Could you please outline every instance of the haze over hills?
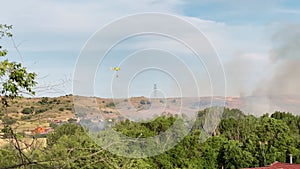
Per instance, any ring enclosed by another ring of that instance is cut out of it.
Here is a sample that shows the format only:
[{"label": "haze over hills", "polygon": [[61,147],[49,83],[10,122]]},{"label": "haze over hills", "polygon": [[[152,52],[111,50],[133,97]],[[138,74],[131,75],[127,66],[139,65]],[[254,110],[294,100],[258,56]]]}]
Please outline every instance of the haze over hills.
[{"label": "haze over hills", "polygon": [[[49,98],[45,97],[41,98],[24,98],[18,99],[11,103],[7,110],[7,115],[18,121],[18,131],[28,131],[40,126],[49,127],[51,120],[62,121],[67,121],[70,119],[82,118],[84,113],[89,113],[88,116],[90,116],[94,113],[93,117],[101,116],[100,120],[121,120],[126,118],[131,120],[146,119],[150,119],[163,113],[180,114],[190,115],[190,117],[200,109],[202,109],[213,106],[224,106],[230,108],[236,108],[241,110],[246,114],[251,114],[259,117],[265,113],[272,113],[276,111],[281,111],[290,112],[296,115],[298,115],[300,111],[300,96],[293,95],[277,96],[258,96],[236,97],[213,97],[214,101],[212,103],[212,97],[190,98],[169,98],[165,99],[159,98],[154,99],[142,97],[138,97],[118,99],[114,99],[90,97],[83,97],[68,95],[55,98]],[[26,108],[33,110],[27,114],[23,112]],[[83,99],[85,101],[75,101],[79,98]]]}]

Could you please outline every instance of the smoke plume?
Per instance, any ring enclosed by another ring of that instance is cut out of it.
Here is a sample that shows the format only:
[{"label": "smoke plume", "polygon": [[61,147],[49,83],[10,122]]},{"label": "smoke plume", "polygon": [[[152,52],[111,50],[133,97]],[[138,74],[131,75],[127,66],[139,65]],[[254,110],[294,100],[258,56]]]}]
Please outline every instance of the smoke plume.
[{"label": "smoke plume", "polygon": [[268,111],[278,110],[285,111],[290,111],[296,113],[300,113],[300,107],[299,103],[300,95],[300,24],[296,24],[292,25],[289,25],[282,28],[272,37],[273,48],[270,52],[270,59],[272,63],[272,70],[273,74],[261,80],[257,88],[254,90],[253,95],[260,96],[264,96],[268,98],[271,110]]}]

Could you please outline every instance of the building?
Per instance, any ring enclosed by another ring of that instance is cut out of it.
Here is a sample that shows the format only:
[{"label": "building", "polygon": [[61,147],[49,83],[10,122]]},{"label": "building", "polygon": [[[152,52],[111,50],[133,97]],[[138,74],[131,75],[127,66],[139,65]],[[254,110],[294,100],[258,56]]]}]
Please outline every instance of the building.
[{"label": "building", "polygon": [[50,132],[54,130],[51,128],[46,129],[42,127],[37,127],[36,129],[32,130],[31,131],[32,134],[48,134],[46,133]]},{"label": "building", "polygon": [[[300,169],[300,164],[292,164],[288,163],[274,162],[274,163],[268,166],[264,167],[250,168],[253,169]],[[251,169],[249,168],[243,168],[246,169]]]}]

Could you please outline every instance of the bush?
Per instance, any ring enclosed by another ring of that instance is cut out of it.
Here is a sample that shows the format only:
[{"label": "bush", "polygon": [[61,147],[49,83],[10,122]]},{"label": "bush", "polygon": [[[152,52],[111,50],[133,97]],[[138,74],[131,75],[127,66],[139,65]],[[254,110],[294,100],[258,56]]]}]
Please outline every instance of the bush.
[{"label": "bush", "polygon": [[147,104],[151,104],[151,102],[149,100],[145,101],[146,100],[142,100],[141,99],[140,104],[144,105]]},{"label": "bush", "polygon": [[61,137],[65,137],[66,136],[68,137],[73,136],[77,133],[80,133],[80,135],[84,135],[85,133],[85,131],[83,127],[78,125],[74,123],[67,123],[56,127],[54,132],[51,133],[47,135],[47,145],[51,148],[53,145],[58,143]]},{"label": "bush", "polygon": [[21,119],[22,120],[29,120],[33,117],[30,115],[26,116],[22,116]]},{"label": "bush", "polygon": [[103,111],[103,113],[107,114],[111,114],[113,112],[111,111]]},{"label": "bush", "polygon": [[77,121],[77,119],[70,118],[69,120],[68,118],[68,122],[71,123],[76,123]]},{"label": "bush", "polygon": [[72,108],[71,107],[67,107],[66,110],[72,111]]},{"label": "bush", "polygon": [[2,120],[3,123],[7,125],[11,125],[15,123],[16,123],[17,120],[11,117],[3,117]]},{"label": "bush", "polygon": [[115,107],[115,106],[114,102],[111,102],[107,104],[106,107]]},{"label": "bush", "polygon": [[146,104],[145,100],[141,100],[140,103],[141,104],[143,105]]},{"label": "bush", "polygon": [[37,114],[45,112],[49,109],[46,108],[42,109],[44,108],[36,110],[36,112]]},{"label": "bush", "polygon": [[58,124],[51,122],[50,125],[51,128],[55,129],[58,125]]},{"label": "bush", "polygon": [[33,108],[24,108],[22,111],[23,114],[32,114],[33,112]]},{"label": "bush", "polygon": [[41,99],[42,100],[38,102],[43,105],[44,105],[48,103],[48,97],[44,97]]},{"label": "bush", "polygon": [[64,108],[59,108],[59,111],[64,111]]}]

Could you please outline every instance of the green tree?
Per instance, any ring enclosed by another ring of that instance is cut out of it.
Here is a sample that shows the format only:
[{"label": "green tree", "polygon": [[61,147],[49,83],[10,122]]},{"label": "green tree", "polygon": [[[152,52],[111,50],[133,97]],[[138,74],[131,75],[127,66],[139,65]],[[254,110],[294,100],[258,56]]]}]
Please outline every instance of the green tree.
[{"label": "green tree", "polygon": [[223,163],[224,163],[220,157],[221,157],[221,151],[224,144],[227,140],[225,137],[221,136],[216,136],[210,138],[205,142],[201,145],[201,156],[203,160],[203,164],[204,168],[208,169],[215,168],[221,168]]},{"label": "green tree", "polygon": [[[22,66],[22,64],[14,61],[11,61],[6,58],[8,51],[3,48],[2,44],[0,44],[0,71],[1,87],[0,85],[1,97],[2,108],[5,111],[9,104],[8,105],[10,99],[15,99],[16,97],[20,97],[24,94],[34,95],[36,93],[32,89],[37,83],[35,80],[36,74],[27,71],[27,68]],[[14,140],[12,143],[16,153],[18,155],[19,161],[15,157],[13,161],[10,161],[9,158],[5,158],[10,165],[14,165],[15,163],[19,163],[19,166],[25,166],[31,162],[26,156],[20,146],[17,134],[15,132],[12,128],[10,122],[4,120],[4,134],[8,137]],[[12,26],[0,24],[0,40],[4,38],[10,38],[13,36],[11,32]],[[5,153],[6,149],[2,149],[0,153]],[[10,155],[14,155],[11,152]],[[9,165],[5,167],[10,167]]]},{"label": "green tree", "polygon": [[[36,74],[31,72],[27,71],[26,67],[23,67],[21,63],[18,63],[13,61],[9,61],[6,57],[8,53],[7,49],[3,49],[3,47],[0,43],[0,55],[1,59],[0,64],[0,74],[2,87],[1,90],[2,97],[7,98],[7,97],[12,99],[21,96],[25,93],[34,95],[35,93],[32,89],[37,83],[35,80]],[[12,28],[12,26],[0,24],[0,40],[3,38],[8,37],[8,38],[12,37],[12,33],[10,31]],[[7,106],[8,103],[6,99],[2,99],[3,106]]]},{"label": "green tree", "polygon": [[263,116],[261,119],[260,123],[257,127],[256,129],[259,140],[258,147],[260,158],[260,165],[264,166],[265,165],[273,163],[274,161],[278,161],[285,162],[287,158],[288,154],[290,154],[292,150],[295,145],[295,141],[293,138],[289,128],[286,123],[283,122],[283,121],[272,118],[266,117],[268,116]]},{"label": "green tree", "polygon": [[251,166],[253,162],[254,158],[250,152],[243,150],[242,145],[243,144],[236,140],[230,140],[224,144],[223,147],[221,155],[219,158],[222,159],[224,167],[225,168],[231,169],[235,169],[242,168],[251,167]]}]

